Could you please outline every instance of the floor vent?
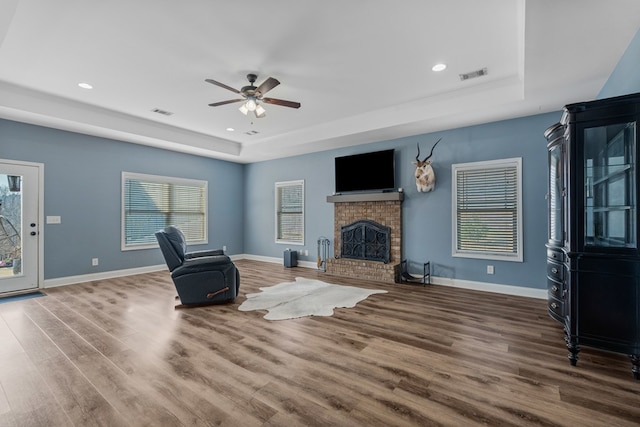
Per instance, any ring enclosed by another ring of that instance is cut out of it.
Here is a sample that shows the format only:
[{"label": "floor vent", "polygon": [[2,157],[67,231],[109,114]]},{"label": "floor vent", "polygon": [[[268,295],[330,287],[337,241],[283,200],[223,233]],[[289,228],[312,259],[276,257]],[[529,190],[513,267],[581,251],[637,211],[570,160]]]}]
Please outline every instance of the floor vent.
[{"label": "floor vent", "polygon": [[469,73],[461,74],[459,76],[461,81],[465,81],[466,80],[476,78],[487,75],[488,73],[486,66],[485,68],[480,69]]}]

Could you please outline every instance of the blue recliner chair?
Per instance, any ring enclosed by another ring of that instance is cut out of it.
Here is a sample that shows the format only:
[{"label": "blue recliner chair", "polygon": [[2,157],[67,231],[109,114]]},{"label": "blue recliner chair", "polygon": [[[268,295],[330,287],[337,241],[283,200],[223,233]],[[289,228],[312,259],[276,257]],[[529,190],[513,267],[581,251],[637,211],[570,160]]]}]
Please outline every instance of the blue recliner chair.
[{"label": "blue recliner chair", "polygon": [[180,229],[174,226],[168,226],[164,230],[160,230],[155,233],[156,237],[175,286],[182,306],[194,306],[233,301],[237,297],[239,289],[239,273],[235,265],[228,256],[224,255],[222,250],[208,250],[188,252],[184,236]]}]

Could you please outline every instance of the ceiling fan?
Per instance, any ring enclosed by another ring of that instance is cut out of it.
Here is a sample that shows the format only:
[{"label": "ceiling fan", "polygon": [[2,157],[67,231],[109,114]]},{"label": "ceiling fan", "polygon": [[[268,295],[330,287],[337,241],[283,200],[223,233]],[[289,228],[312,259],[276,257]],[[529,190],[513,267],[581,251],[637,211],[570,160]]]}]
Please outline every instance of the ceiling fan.
[{"label": "ceiling fan", "polygon": [[302,104],[296,102],[273,98],[264,97],[264,95],[275,87],[281,83],[277,79],[270,77],[257,87],[253,85],[257,78],[257,74],[248,74],[247,78],[250,84],[238,90],[229,86],[211,79],[205,79],[206,82],[213,84],[239,94],[243,97],[242,98],[212,103],[207,105],[214,107],[237,102],[244,102],[239,109],[242,113],[246,115],[252,110],[257,118],[261,118],[265,116],[266,112],[262,105],[258,104],[261,102],[293,108],[299,108]]}]

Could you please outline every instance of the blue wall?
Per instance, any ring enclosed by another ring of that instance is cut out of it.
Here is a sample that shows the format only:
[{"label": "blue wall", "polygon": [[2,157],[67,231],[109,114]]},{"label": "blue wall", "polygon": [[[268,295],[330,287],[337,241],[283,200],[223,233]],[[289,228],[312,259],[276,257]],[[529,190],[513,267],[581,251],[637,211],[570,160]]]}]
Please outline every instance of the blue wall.
[{"label": "blue wall", "polygon": [[[326,196],[333,193],[334,157],[338,151],[325,152],[255,163],[246,166],[245,171],[246,190],[245,195],[245,250],[248,254],[282,258],[283,252],[286,248],[308,250],[310,255],[299,259],[316,261],[318,237],[323,236],[333,240],[333,205],[326,202]],[[275,182],[297,180],[305,179],[305,246],[275,244]],[[367,145],[367,150],[374,145]]]},{"label": "blue wall", "polygon": [[[193,246],[193,249],[217,248],[226,245],[230,254],[244,252],[242,218],[238,213],[243,211],[244,166],[238,164],[57,130],[0,119],[0,158],[44,163],[44,214],[61,216],[62,224],[44,224],[45,240],[44,277],[48,279],[164,264],[159,248],[121,252],[121,171],[205,180],[209,181],[209,245]],[[91,267],[92,257],[100,258],[99,266]]]},{"label": "blue wall", "polygon": [[[559,112],[464,128],[271,161],[242,165],[10,121],[0,120],[0,158],[45,163],[45,215],[61,215],[62,224],[45,225],[45,279],[163,264],[158,249],[120,251],[121,171],[209,180],[209,247],[227,246],[230,254],[243,253],[281,258],[286,245],[275,244],[274,185],[277,181],[304,179],[306,204],[305,227],[306,245],[294,249],[307,249],[310,255],[302,260],[315,261],[317,237],[325,236],[333,240],[333,204],[325,202],[334,189],[333,163],[336,156],[390,148],[396,148],[396,172],[398,185],[405,189],[405,200],[403,204],[404,256],[415,264],[431,259],[434,274],[442,277],[544,288],[546,217],[545,209],[546,157],[544,129],[558,120]],[[523,157],[524,223],[524,263],[517,263],[455,258],[451,256],[451,164],[511,157]],[[438,181],[436,191],[426,194],[416,193],[412,163],[416,153],[416,143],[420,142],[424,152],[440,137],[444,138],[434,153],[434,167]],[[486,266],[489,262],[495,266],[495,276],[486,276]],[[100,258],[99,267],[91,267],[92,257]]]},{"label": "blue wall", "polygon": [[[433,274],[442,277],[545,289],[546,202],[547,162],[546,140],[543,135],[545,129],[559,120],[561,115],[557,112],[423,135],[247,165],[246,172],[245,251],[251,254],[279,258],[288,245],[275,244],[274,225],[274,182],[305,179],[305,246],[291,246],[292,249],[309,249],[309,255],[301,260],[314,261],[317,254],[316,243],[319,236],[329,237],[333,241],[333,204],[326,202],[326,197],[334,192],[333,162],[336,156],[393,148],[396,150],[396,186],[405,188],[405,200],[403,204],[403,256],[415,264],[431,260]],[[452,209],[451,164],[506,158],[523,157],[523,203],[524,263],[492,261],[452,257]],[[423,152],[427,151],[439,137],[443,137],[433,154],[437,182],[436,191],[429,193],[417,193],[413,176],[414,168],[411,163],[416,156],[416,143],[420,142]],[[495,275],[486,275],[486,264],[495,265]]]},{"label": "blue wall", "polygon": [[607,81],[598,95],[598,99],[606,98],[640,92],[640,29],[638,31]]}]

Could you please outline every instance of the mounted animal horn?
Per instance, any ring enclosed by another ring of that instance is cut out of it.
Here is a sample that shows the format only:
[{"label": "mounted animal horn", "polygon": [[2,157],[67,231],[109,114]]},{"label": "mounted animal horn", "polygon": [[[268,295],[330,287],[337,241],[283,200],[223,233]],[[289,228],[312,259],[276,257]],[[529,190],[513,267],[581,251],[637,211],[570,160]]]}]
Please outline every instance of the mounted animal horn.
[{"label": "mounted animal horn", "polygon": [[416,161],[412,163],[417,166],[415,173],[417,192],[431,192],[435,187],[435,183],[436,181],[435,174],[431,165],[431,160],[435,146],[439,143],[442,138],[440,138],[432,147],[429,155],[423,160],[419,160],[420,153],[419,142],[417,145],[418,153],[416,157]]}]

